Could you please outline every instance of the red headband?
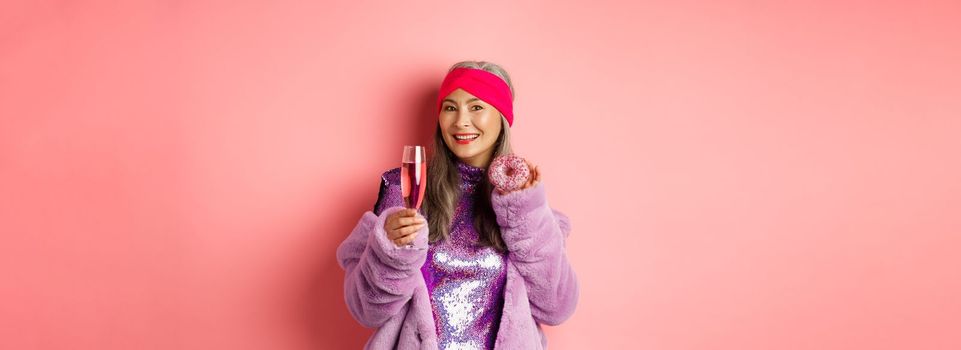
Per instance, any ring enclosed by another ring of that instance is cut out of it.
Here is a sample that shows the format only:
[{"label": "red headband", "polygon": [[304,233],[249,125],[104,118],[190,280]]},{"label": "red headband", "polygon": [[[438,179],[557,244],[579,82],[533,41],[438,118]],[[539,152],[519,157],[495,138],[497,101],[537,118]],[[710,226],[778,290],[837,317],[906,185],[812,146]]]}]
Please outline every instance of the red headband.
[{"label": "red headband", "polygon": [[456,89],[460,88],[481,99],[494,107],[503,114],[508,123],[512,127],[513,117],[511,93],[510,88],[505,81],[495,74],[479,69],[466,68],[460,67],[453,70],[448,73],[441,85],[437,101],[439,112],[442,106],[444,98]]}]

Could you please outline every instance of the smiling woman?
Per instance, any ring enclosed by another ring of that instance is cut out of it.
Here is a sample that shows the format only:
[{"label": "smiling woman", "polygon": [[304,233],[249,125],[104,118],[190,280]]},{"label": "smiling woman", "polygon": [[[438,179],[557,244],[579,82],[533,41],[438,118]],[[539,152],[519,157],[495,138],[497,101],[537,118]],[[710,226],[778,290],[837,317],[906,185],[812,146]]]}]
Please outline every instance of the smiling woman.
[{"label": "smiling woman", "polygon": [[494,151],[493,147],[497,142],[501,132],[504,116],[489,104],[459,87],[444,99],[439,119],[439,127],[444,140],[455,155],[469,164],[478,167],[486,167],[491,160],[491,156]]},{"label": "smiling woman", "polygon": [[345,294],[351,314],[363,325],[378,328],[367,344],[368,349],[412,349],[429,348],[452,349],[544,349],[547,342],[540,324],[557,325],[571,316],[577,304],[579,290],[576,277],[566,258],[565,241],[570,231],[569,218],[548,206],[544,187],[537,171],[525,185],[510,192],[495,192],[486,174],[493,158],[511,153],[510,131],[513,121],[513,87],[505,70],[494,63],[466,61],[453,65],[442,83],[437,101],[438,115],[427,179],[428,185],[422,213],[403,207],[399,181],[399,167],[384,172],[377,201],[372,211],[366,213],[348,238],[337,249],[338,258],[346,273]]}]

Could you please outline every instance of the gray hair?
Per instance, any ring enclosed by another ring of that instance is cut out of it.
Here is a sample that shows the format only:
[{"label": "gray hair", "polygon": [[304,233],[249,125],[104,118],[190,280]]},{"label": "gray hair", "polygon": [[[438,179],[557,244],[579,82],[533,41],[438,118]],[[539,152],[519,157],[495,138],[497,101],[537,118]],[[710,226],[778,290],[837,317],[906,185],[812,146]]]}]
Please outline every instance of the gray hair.
[{"label": "gray hair", "polygon": [[510,78],[506,70],[497,64],[485,61],[462,61],[452,65],[448,71],[448,72],[458,68],[467,68],[478,69],[486,71],[496,75],[506,82],[510,89],[512,101],[514,100],[515,92]]},{"label": "gray hair", "polygon": [[[429,239],[431,243],[449,238],[449,229],[457,201],[461,195],[460,186],[460,177],[456,164],[456,157],[443,140],[442,131],[438,124],[431,149],[432,153],[428,168],[426,199],[422,208],[428,221],[429,231]],[[485,176],[479,185],[478,196],[475,202],[473,224],[480,236],[479,243],[483,246],[489,246],[500,252],[507,252],[490,198],[494,187]],[[501,67],[493,63],[482,61],[462,61],[451,66],[448,72],[458,67],[479,69],[492,73],[504,80],[510,88],[513,100],[513,87],[507,72]],[[501,131],[495,144],[492,159],[498,156],[512,153],[510,126],[501,112]]]}]

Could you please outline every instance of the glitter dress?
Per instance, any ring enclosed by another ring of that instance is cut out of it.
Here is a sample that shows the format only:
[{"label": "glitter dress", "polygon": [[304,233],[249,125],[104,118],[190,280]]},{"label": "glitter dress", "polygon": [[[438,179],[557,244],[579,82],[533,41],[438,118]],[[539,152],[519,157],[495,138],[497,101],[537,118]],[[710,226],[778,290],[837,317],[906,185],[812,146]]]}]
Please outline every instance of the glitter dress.
[{"label": "glitter dress", "polygon": [[479,246],[479,234],[473,226],[473,208],[479,185],[486,175],[486,169],[474,167],[461,162],[456,162],[462,179],[461,187],[462,193],[453,216],[449,239],[431,244],[425,265],[421,269],[427,285],[433,308],[440,349],[493,349],[503,304],[503,289],[506,278],[506,253],[501,254],[492,248]]},{"label": "glitter dress", "polygon": [[[479,235],[473,225],[474,203],[479,191],[479,183],[486,178],[486,169],[472,166],[456,160],[461,179],[461,195],[452,218],[449,239],[429,244],[427,259],[421,269],[430,297],[440,350],[467,349],[493,349],[503,308],[507,253],[499,253],[492,248],[478,245]],[[399,183],[399,168],[386,173],[385,182]],[[384,206],[385,189],[396,189],[396,186],[383,186],[376,207],[378,211]]]}]

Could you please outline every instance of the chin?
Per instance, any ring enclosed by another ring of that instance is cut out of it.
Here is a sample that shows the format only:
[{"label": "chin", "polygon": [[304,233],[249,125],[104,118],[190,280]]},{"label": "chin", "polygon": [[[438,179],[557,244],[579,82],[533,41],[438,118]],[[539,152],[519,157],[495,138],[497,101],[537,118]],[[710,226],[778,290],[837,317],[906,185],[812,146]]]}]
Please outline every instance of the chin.
[{"label": "chin", "polygon": [[462,160],[471,158],[476,156],[484,152],[484,150],[489,149],[493,145],[479,145],[475,144],[467,145],[469,147],[464,147],[464,145],[456,144],[455,140],[453,144],[449,143],[447,145],[454,155]]},{"label": "chin", "polygon": [[455,155],[462,160],[465,159],[470,158],[476,155],[476,152],[454,152]]}]

